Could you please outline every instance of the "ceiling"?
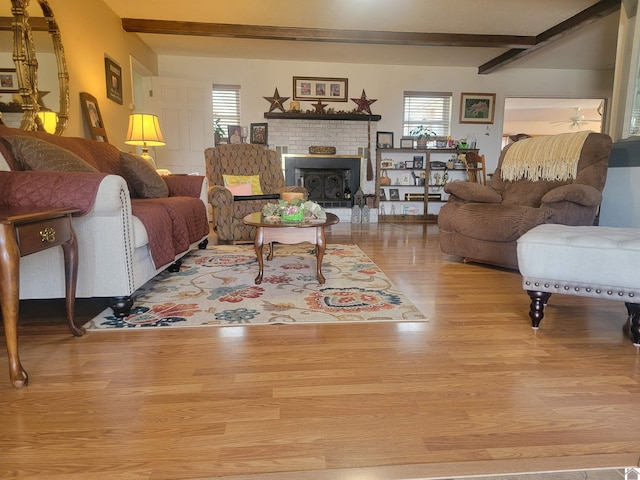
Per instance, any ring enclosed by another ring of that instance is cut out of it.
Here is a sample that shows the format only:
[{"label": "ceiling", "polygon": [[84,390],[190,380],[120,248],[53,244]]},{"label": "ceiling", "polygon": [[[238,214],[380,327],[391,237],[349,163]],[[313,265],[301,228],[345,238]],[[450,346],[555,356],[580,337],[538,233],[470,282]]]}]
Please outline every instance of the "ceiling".
[{"label": "ceiling", "polygon": [[[500,35],[513,36],[524,41],[535,41],[535,36],[595,5],[610,4],[607,13],[535,51],[507,64],[502,68],[614,69],[620,1],[612,0],[481,0],[333,0],[313,1],[287,0],[182,1],[168,0],[103,0],[120,18],[139,20],[168,20],[172,27],[178,26],[185,35],[149,33],[138,33],[142,40],[159,55],[247,58],[322,62],[417,65],[461,67],[479,67],[511,49],[510,45],[460,46],[431,45],[436,40],[424,41],[426,34],[457,34],[454,39],[458,41],[461,35],[472,35],[472,41],[501,40]],[[307,41],[305,34],[315,35],[317,29],[328,31],[330,36],[340,36],[346,31],[355,37],[365,37],[370,43],[350,40],[346,49],[344,40]],[[219,27],[215,36],[200,36],[191,34],[197,25],[184,22],[215,23]],[[414,32],[420,41],[399,45],[383,41],[394,34],[406,35]],[[228,32],[238,25],[254,32],[243,39]],[[278,33],[275,39],[264,39],[275,29]]]}]

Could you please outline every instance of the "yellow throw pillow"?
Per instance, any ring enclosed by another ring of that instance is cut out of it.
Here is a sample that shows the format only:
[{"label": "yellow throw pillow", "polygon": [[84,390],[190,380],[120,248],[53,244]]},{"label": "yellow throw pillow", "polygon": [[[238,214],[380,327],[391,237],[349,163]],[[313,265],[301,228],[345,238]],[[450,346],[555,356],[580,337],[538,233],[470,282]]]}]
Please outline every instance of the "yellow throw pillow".
[{"label": "yellow throw pillow", "polygon": [[253,195],[263,195],[261,188],[259,175],[240,176],[238,175],[223,175],[223,180],[225,188],[226,187],[231,185],[235,185],[247,183],[251,185]]}]

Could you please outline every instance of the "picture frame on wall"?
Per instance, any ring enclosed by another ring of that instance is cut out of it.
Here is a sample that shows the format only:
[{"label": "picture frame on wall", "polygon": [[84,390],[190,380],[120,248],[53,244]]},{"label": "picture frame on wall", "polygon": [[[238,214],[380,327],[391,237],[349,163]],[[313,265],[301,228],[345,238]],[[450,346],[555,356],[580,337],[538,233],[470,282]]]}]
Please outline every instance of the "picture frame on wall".
[{"label": "picture frame on wall", "polygon": [[106,131],[102,118],[97,100],[94,96],[86,92],[80,92],[80,102],[84,117],[92,137],[95,140],[104,142],[108,142]]},{"label": "picture frame on wall", "polygon": [[394,142],[394,132],[376,132],[376,142],[377,148],[393,148]]},{"label": "picture frame on wall", "polygon": [[476,124],[494,124],[495,105],[496,93],[462,93],[460,104],[460,119],[459,123]]},{"label": "picture frame on wall", "polygon": [[9,68],[0,68],[0,93],[18,93],[19,91],[17,74],[17,70]]},{"label": "picture frame on wall", "polygon": [[122,71],[121,67],[108,57],[105,57],[106,90],[107,98],[121,105],[123,104],[122,85]]},{"label": "picture frame on wall", "polygon": [[250,144],[256,144],[267,145],[268,141],[268,123],[250,123]]},{"label": "picture frame on wall", "polygon": [[293,76],[293,100],[298,101],[303,100],[310,101],[325,100],[335,102],[344,102],[348,101],[348,78],[322,77],[303,77]]}]

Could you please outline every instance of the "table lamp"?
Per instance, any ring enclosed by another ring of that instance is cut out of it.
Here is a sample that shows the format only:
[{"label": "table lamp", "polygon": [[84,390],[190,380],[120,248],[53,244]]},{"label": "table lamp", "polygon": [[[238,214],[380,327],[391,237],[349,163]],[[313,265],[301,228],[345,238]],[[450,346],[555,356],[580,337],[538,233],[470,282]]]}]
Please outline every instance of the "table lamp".
[{"label": "table lamp", "polygon": [[125,143],[131,145],[142,146],[142,151],[141,156],[151,164],[156,169],[156,164],[154,160],[148,153],[148,147],[164,146],[165,144],[159,125],[158,116],[151,114],[134,113],[129,116],[129,122],[128,131]]}]

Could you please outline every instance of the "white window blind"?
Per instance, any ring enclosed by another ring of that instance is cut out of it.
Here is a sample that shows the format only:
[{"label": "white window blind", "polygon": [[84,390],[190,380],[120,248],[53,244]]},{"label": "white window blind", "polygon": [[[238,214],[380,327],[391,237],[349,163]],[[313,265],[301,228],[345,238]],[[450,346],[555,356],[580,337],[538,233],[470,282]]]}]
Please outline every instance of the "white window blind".
[{"label": "white window blind", "polygon": [[220,119],[220,125],[227,136],[228,128],[229,125],[240,125],[240,85],[225,85],[213,84],[212,96],[213,116],[214,120]]},{"label": "white window blind", "polygon": [[429,127],[439,137],[446,137],[450,135],[452,92],[426,92],[404,91],[404,103],[403,136],[410,136],[410,131],[417,126],[423,125]]}]

